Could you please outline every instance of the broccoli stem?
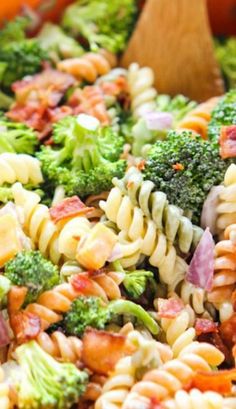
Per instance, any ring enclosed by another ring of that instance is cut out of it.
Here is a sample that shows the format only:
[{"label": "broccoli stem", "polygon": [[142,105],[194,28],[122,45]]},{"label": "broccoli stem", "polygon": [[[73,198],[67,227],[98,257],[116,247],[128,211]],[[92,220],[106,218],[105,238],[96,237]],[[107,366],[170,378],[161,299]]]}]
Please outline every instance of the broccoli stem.
[{"label": "broccoli stem", "polygon": [[159,331],[159,327],[158,325],[150,315],[139,305],[127,300],[114,300],[116,301],[111,301],[108,307],[108,310],[113,314],[130,314],[134,316],[144,324],[152,334],[156,335]]}]

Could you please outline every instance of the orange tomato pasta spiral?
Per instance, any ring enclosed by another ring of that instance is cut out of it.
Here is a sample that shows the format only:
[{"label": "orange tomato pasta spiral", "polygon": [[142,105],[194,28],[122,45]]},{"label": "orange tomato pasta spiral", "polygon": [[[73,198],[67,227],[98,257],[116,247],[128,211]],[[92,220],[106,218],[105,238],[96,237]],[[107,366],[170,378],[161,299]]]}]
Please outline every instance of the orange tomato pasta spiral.
[{"label": "orange tomato pasta spiral", "polygon": [[61,361],[66,362],[71,362],[75,363],[80,361],[82,350],[82,341],[78,338],[74,336],[68,336],[70,337],[65,336],[62,332],[56,331],[50,335],[45,332],[41,332],[37,337],[37,341],[43,350],[55,358]]},{"label": "orange tomato pasta spiral", "polygon": [[81,57],[71,58],[60,61],[57,65],[57,69],[72,75],[80,81],[85,80],[90,83],[94,83],[98,76],[106,75],[111,69],[111,65],[105,55],[100,54],[98,53],[88,52]]},{"label": "orange tomato pasta spiral", "polygon": [[113,372],[105,383],[100,397],[95,404],[95,409],[120,409],[124,400],[127,396],[131,388],[138,379],[140,372],[146,371],[152,367],[157,367],[161,365],[169,359],[171,359],[172,355],[168,347],[161,344],[153,339],[147,339],[137,331],[131,331],[127,337],[129,342],[138,349],[131,356],[127,356],[119,360]]},{"label": "orange tomato pasta spiral", "polygon": [[195,132],[198,134],[200,134],[203,139],[207,139],[207,132],[208,124],[211,118],[211,113],[217,103],[219,98],[217,97],[213,97],[205,102],[200,104],[186,115],[178,124],[177,129],[186,130],[190,130]]},{"label": "orange tomato pasta spiral", "polygon": [[210,344],[197,342],[195,341],[183,348],[178,357],[167,362],[158,369],[151,370],[145,374],[142,380],[134,385],[123,404],[122,409],[132,409],[136,407],[142,407],[142,409],[146,409],[150,408],[151,399],[162,400],[172,396],[179,390],[188,384],[189,380],[196,370],[211,372],[211,366],[218,366],[223,362],[224,356],[216,347]]},{"label": "orange tomato pasta spiral", "polygon": [[236,286],[236,224],[232,224],[225,229],[224,236],[225,240],[220,241],[216,244],[215,249],[215,255],[216,255],[214,268],[215,272],[213,279],[213,286],[212,291],[208,294],[208,298],[209,302],[213,303],[215,307],[219,310],[220,316],[220,320],[223,321],[230,317],[233,313],[233,308],[232,304],[231,299],[232,294]]},{"label": "orange tomato pasta spiral", "polygon": [[29,304],[25,310],[41,318],[41,326],[42,330],[46,330],[51,324],[58,322],[62,319],[62,314],[66,313],[70,308],[73,300],[82,295],[96,296],[102,298],[103,302],[108,302],[108,300],[113,299],[120,298],[121,296],[119,285],[123,279],[123,275],[121,273],[111,272],[110,273],[97,275],[90,278],[88,273],[81,273],[79,277],[83,280],[82,284],[86,284],[86,294],[81,287],[80,291],[74,288],[71,283],[66,283],[60,284],[52,289],[53,290],[46,291],[40,295],[36,303]]}]

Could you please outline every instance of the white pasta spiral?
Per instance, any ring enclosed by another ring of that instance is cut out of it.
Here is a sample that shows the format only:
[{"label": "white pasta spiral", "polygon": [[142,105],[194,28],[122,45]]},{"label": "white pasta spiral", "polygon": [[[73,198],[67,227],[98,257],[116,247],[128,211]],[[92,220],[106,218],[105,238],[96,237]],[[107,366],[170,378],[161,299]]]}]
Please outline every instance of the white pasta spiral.
[{"label": "white pasta spiral", "polygon": [[77,248],[79,239],[88,232],[91,226],[90,222],[84,217],[75,217],[67,222],[63,227],[59,227],[51,220],[49,210],[47,206],[40,203],[40,198],[37,193],[24,189],[20,183],[15,183],[12,187],[13,198],[16,205],[19,210],[24,216],[23,229],[25,234],[29,236],[37,249],[39,249],[42,254],[56,264],[60,263],[64,258],[75,259],[76,250]]},{"label": "white pasta spiral", "polygon": [[[166,334],[166,339],[167,343],[171,346],[173,353],[174,357],[178,357],[180,353],[186,346],[191,344],[194,339],[195,339],[196,333],[195,329],[193,327],[195,319],[195,316],[190,306],[186,306],[184,310],[183,310],[174,318],[161,318],[161,326]],[[155,306],[155,300],[154,303]]]},{"label": "white pasta spiral", "polygon": [[140,68],[137,63],[134,63],[129,66],[127,78],[131,97],[131,109],[133,114],[136,118],[141,116],[145,113],[155,110],[156,106],[155,100],[157,95],[157,90],[153,87],[154,81],[154,73],[151,68],[147,67]]},{"label": "white pasta spiral", "polygon": [[178,286],[178,290],[177,292],[184,303],[186,305],[188,304],[192,306],[193,310],[198,314],[203,314],[206,310],[205,308],[206,294],[205,290],[199,287],[197,287],[193,285],[189,282],[185,280],[183,280]]},{"label": "white pasta spiral", "polygon": [[0,408],[3,409],[10,409],[9,389],[8,385],[5,383],[3,383],[4,379],[4,373],[2,368],[0,366]]},{"label": "white pasta spiral", "polygon": [[[187,265],[185,261],[178,256],[175,248],[172,243],[168,241],[164,233],[158,229],[154,221],[146,217],[143,212],[139,207],[135,207],[128,196],[124,195],[118,187],[114,187],[111,191],[106,202],[100,202],[100,205],[108,219],[115,223],[121,231],[119,237],[125,237],[137,244],[137,251],[133,264],[139,260],[140,253],[149,257],[150,264],[158,268],[160,277],[163,282],[171,286],[176,286],[178,282],[182,280],[187,269]],[[140,244],[141,246],[139,251]]]},{"label": "white pasta spiral", "polygon": [[151,370],[145,374],[142,380],[134,385],[124,402],[122,409],[132,409],[136,408],[149,409],[150,407],[151,399],[161,401],[170,397],[183,388],[183,386],[188,384],[190,377],[197,371],[211,371],[211,366],[217,366],[221,364],[224,359],[224,355],[213,345],[206,343],[202,343],[194,341],[182,349],[178,357],[167,362],[159,368]]},{"label": "white pasta spiral", "polygon": [[219,202],[217,208],[217,218],[216,225],[217,231],[220,236],[227,227],[232,224],[236,223],[236,164],[231,164],[228,168],[225,174],[224,181],[224,185],[223,183],[222,189],[219,193]]},{"label": "white pasta spiral", "polygon": [[233,402],[234,406],[232,406],[232,400],[225,398],[219,394],[215,392],[209,391],[203,393],[196,389],[192,389],[189,393],[183,390],[178,391],[173,399],[169,400],[163,402],[163,407],[166,409],[196,409],[200,408],[205,409],[228,409],[236,407],[236,399],[235,397]]},{"label": "white pasta spiral", "polygon": [[155,187],[154,183],[148,180],[144,181],[142,173],[135,167],[131,167],[122,179],[113,178],[113,184],[121,190],[126,195],[130,198],[133,206],[140,208],[146,217],[154,221],[158,229],[163,231],[169,242],[174,243],[178,243],[179,249],[184,253],[188,253],[192,247],[196,247],[200,239],[203,232],[201,228],[192,224],[192,223],[187,217],[183,216],[183,210],[176,206],[169,204],[165,193],[158,191],[154,191]]},{"label": "white pasta spiral", "polygon": [[5,183],[14,184],[17,180],[23,184],[31,183],[37,185],[43,181],[43,179],[40,167],[40,162],[38,159],[34,158],[29,155],[25,154],[6,153],[2,153],[0,156],[0,170],[1,168],[0,176],[0,185],[3,185]]}]

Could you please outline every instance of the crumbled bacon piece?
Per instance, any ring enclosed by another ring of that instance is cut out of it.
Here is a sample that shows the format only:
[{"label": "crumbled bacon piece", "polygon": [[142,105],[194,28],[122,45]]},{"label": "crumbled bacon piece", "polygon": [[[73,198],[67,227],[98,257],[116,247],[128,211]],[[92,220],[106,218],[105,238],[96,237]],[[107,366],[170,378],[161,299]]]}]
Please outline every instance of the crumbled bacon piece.
[{"label": "crumbled bacon piece", "polygon": [[22,343],[27,342],[37,337],[41,330],[41,322],[40,318],[36,315],[25,311],[19,311],[10,315],[10,324],[18,343]]},{"label": "crumbled bacon piece", "polygon": [[220,334],[223,340],[226,344],[228,346],[231,348],[236,344],[236,313],[234,313],[230,318],[222,323],[219,328]]},{"label": "crumbled bacon piece", "polygon": [[158,312],[160,317],[163,318],[170,318],[170,319],[174,318],[183,310],[184,306],[184,305],[181,299],[177,298],[173,298],[165,299],[159,298],[158,301]]},{"label": "crumbled bacon piece", "polygon": [[88,327],[83,337],[83,341],[82,360],[87,368],[97,373],[106,375],[111,372],[114,368],[118,360],[125,355],[130,353],[128,345],[126,343],[126,338],[124,335],[106,332],[107,331],[99,331]]},{"label": "crumbled bacon piece", "polygon": [[93,208],[92,207],[88,207],[80,200],[78,196],[72,196],[74,197],[67,198],[58,204],[50,208],[49,211],[52,220],[56,223],[62,220],[66,219],[80,215],[84,215],[93,210]]},{"label": "crumbled bacon piece", "polygon": [[231,125],[229,126],[222,126],[220,136],[219,142],[220,146],[220,155],[223,159],[236,157],[236,125]]},{"label": "crumbled bacon piece", "polygon": [[197,318],[195,326],[196,334],[197,335],[199,335],[203,333],[208,333],[217,332],[218,330],[218,324],[208,319]]},{"label": "crumbled bacon piece", "polygon": [[144,159],[140,161],[137,165],[137,169],[141,171],[145,169],[146,162]]}]

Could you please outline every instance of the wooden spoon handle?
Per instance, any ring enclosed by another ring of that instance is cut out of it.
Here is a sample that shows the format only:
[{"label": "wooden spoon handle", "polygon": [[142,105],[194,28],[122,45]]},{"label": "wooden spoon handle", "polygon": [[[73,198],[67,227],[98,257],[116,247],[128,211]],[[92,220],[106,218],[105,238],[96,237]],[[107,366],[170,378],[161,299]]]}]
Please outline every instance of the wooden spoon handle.
[{"label": "wooden spoon handle", "polygon": [[208,20],[206,2],[205,0],[147,0],[147,1],[130,41],[128,47],[121,60],[122,66],[126,67],[133,61],[137,62],[142,66],[150,66],[154,70],[156,79],[155,82],[158,92],[173,95],[180,93],[198,101],[203,101],[213,96],[220,95],[224,92],[223,82],[218,65],[215,58],[211,33]]}]

